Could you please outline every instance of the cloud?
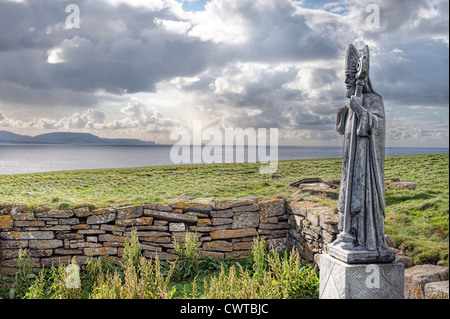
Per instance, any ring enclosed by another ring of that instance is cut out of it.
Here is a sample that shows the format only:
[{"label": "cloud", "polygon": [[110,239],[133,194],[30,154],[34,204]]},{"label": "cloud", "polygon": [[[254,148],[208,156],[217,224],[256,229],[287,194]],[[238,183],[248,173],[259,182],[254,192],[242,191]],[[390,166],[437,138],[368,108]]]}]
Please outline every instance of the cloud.
[{"label": "cloud", "polygon": [[[174,127],[184,126],[194,119],[201,119],[205,124],[226,127],[276,127],[289,133],[282,133],[288,139],[327,141],[333,136],[336,110],[346,102],[343,79],[345,49],[350,42],[359,47],[368,43],[371,51],[371,78],[375,88],[384,98],[385,104],[394,110],[394,106],[448,108],[448,1],[399,0],[330,1],[252,0],[212,0],[206,3],[203,11],[184,11],[183,2],[172,0],[143,1],[108,0],[102,1],[80,0],[81,28],[65,29],[67,1],[42,0],[38,1],[0,1],[0,64],[0,104],[2,112],[1,126],[41,129],[95,130],[110,134],[160,134],[161,139]],[[367,4],[376,4],[380,9],[380,29],[371,29],[366,26]],[[429,123],[438,119],[430,114],[423,114]],[[389,138],[395,139],[401,134],[393,130]],[[400,116],[393,112],[388,121],[392,121]]]}]

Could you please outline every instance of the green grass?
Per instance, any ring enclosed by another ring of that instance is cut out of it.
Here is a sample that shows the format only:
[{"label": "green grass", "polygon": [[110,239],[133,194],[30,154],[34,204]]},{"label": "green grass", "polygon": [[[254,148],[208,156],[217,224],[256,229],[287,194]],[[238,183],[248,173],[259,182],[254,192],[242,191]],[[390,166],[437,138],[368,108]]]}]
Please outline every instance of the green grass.
[{"label": "green grass", "polygon": [[[306,177],[319,177],[324,180],[341,176],[341,159],[280,160],[277,173],[284,176],[280,179],[272,179],[271,175],[259,175],[260,164],[252,163],[165,166],[140,168],[72,171],[15,175],[0,175],[0,209],[15,204],[25,204],[30,210],[39,207],[50,209],[68,209],[86,206],[93,208],[159,202],[165,202],[170,199],[188,197],[215,197],[220,198],[250,196],[263,196],[282,197],[289,201],[290,195],[296,191],[289,184]],[[448,259],[448,237],[442,238],[441,233],[449,234],[449,161],[448,154],[437,154],[433,155],[420,155],[386,158],[385,178],[399,178],[403,181],[415,182],[419,187],[415,190],[399,190],[388,187],[386,191],[387,212],[386,217],[386,232],[391,235],[397,244],[405,246],[407,253],[411,255],[416,263],[433,262],[442,259]],[[324,205],[335,205],[334,201],[318,199]]]},{"label": "green grass", "polygon": [[46,206],[53,209],[64,207],[71,208],[83,206],[102,207],[113,205],[139,204],[153,202],[164,202],[171,198],[186,197],[214,197],[221,198],[252,195],[287,196],[294,191],[288,185],[301,178],[311,176],[319,176],[326,179],[340,176],[340,161],[336,159],[319,160],[280,161],[278,173],[286,177],[281,179],[272,179],[271,175],[259,175],[260,164],[254,163],[168,166],[124,169],[86,170],[16,175],[0,175],[0,203],[4,205],[19,204],[25,204],[31,208]]}]

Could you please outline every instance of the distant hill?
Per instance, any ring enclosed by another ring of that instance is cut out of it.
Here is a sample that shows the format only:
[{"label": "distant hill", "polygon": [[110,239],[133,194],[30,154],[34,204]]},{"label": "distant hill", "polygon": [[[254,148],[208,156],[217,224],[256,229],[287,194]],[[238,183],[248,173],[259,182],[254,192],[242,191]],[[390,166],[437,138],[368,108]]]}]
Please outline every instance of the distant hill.
[{"label": "distant hill", "polygon": [[43,134],[32,137],[33,136],[21,135],[6,131],[0,131],[0,143],[5,144],[59,144],[98,145],[155,145],[155,142],[151,141],[144,141],[137,139],[113,139],[101,138],[89,133],[81,133],[59,132]]}]

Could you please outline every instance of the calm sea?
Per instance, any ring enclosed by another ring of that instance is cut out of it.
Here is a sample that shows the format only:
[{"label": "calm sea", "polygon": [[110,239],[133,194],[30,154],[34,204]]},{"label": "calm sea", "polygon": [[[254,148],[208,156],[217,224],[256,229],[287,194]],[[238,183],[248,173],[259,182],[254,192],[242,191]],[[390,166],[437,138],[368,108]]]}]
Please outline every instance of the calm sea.
[{"label": "calm sea", "polygon": [[[116,168],[141,167],[150,166],[173,165],[170,155],[171,146],[167,145],[143,146],[64,145],[0,145],[0,174],[16,174],[70,170]],[[342,147],[312,147],[290,146],[279,146],[278,151],[278,160],[325,158],[341,158]],[[449,153],[448,148],[386,148],[386,157],[420,154]],[[247,162],[248,147],[238,147],[233,148],[233,154],[242,154]],[[190,163],[189,158],[184,157],[184,163]],[[266,154],[270,156],[269,148]],[[226,150],[222,150],[224,156]],[[194,153],[191,148],[191,155]]]}]

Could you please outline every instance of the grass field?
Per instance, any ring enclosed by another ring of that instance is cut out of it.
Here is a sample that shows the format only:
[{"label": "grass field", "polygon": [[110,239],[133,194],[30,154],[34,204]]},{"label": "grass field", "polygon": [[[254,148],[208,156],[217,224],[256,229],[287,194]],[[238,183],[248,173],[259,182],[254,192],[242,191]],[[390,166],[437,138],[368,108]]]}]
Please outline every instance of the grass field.
[{"label": "grass field", "polygon": [[[284,177],[274,180],[271,175],[259,175],[259,163],[192,165],[168,166],[122,169],[87,170],[15,175],[0,175],[0,209],[16,204],[26,204],[29,210],[41,207],[45,209],[68,209],[86,206],[93,208],[167,201],[174,198],[195,197],[215,197],[220,198],[250,196],[263,196],[282,197],[289,201],[291,195],[296,190],[288,185],[305,177],[319,177],[323,179],[340,178],[341,159],[280,160],[277,173]],[[434,262],[448,258],[449,190],[449,154],[436,154],[386,158],[385,178],[398,178],[402,181],[415,182],[418,186],[416,190],[400,190],[387,187],[386,194],[387,211],[386,218],[386,233],[390,234],[398,245],[404,245],[408,253],[413,257],[415,263]],[[328,205],[333,205],[333,201],[324,202]]]}]

